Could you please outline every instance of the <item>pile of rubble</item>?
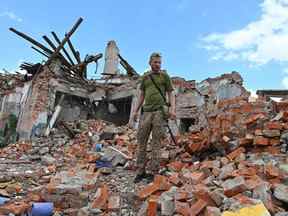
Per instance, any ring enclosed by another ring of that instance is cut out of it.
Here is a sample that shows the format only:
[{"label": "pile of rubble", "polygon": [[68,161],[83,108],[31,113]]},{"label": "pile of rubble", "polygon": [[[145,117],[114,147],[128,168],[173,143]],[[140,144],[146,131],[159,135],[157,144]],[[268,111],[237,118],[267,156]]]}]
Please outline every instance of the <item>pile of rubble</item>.
[{"label": "pile of rubble", "polygon": [[[36,139],[32,142],[19,142],[15,144],[11,144],[0,151],[0,168],[1,172],[0,179],[0,195],[1,201],[5,198],[6,203],[0,201],[0,213],[5,214],[12,213],[16,215],[28,211],[31,207],[33,203],[46,202],[52,202],[54,206],[54,212],[76,215],[82,207],[89,206],[90,209],[101,212],[100,208],[97,210],[98,202],[96,197],[101,175],[108,175],[115,172],[117,165],[127,170],[131,167],[130,163],[135,149],[135,132],[127,127],[116,127],[102,121],[91,121],[81,121],[70,123],[65,123],[65,128],[58,129],[54,129],[49,137]],[[110,204],[109,209],[120,210],[120,203]],[[119,202],[120,198],[119,193],[117,198],[112,198]],[[131,179],[133,179],[133,173],[131,173]],[[109,188],[113,191],[113,186]],[[124,184],[127,184],[124,178]],[[113,180],[109,183],[113,184]]]},{"label": "pile of rubble", "polygon": [[[133,68],[121,55],[115,41],[108,42],[105,53],[105,63],[101,79],[92,81],[87,79],[87,65],[93,62],[97,64],[103,53],[88,56],[81,60],[80,55],[71,42],[70,38],[82,21],[80,17],[62,41],[52,32],[55,44],[46,36],[42,37],[49,46],[47,47],[31,37],[12,28],[10,30],[36,46],[35,50],[47,58],[45,65],[25,63],[21,67],[28,72],[24,77],[16,75],[0,75],[0,147],[6,146],[0,149],[0,215],[75,215],[79,216],[98,215],[141,215],[228,216],[244,215],[267,216],[272,215],[281,216],[288,215],[288,161],[287,157],[288,141],[288,111],[287,92],[270,90],[261,92],[261,97],[253,102],[248,101],[250,93],[243,87],[243,80],[239,73],[235,72],[204,80],[198,83],[175,77],[171,80],[176,94],[176,120],[169,123],[177,140],[177,144],[166,138],[161,149],[161,170],[152,183],[144,182],[134,185],[136,151],[137,147],[136,134],[137,123],[133,124],[132,112],[137,104],[137,89],[139,76]],[[280,95],[284,101],[280,102],[272,102],[268,97]],[[125,76],[119,73],[119,62],[126,71]],[[64,46],[67,41],[72,58]],[[148,145],[148,154],[152,150]]]},{"label": "pile of rubble", "polygon": [[288,113],[282,103],[267,102],[261,101],[250,103],[240,98],[227,100],[217,104],[216,113],[211,111],[207,117],[210,127],[196,131],[192,131],[177,137],[178,145],[175,145],[167,138],[161,149],[161,172],[150,185],[143,182],[136,185],[132,182],[135,174],[136,132],[127,126],[117,127],[107,122],[93,120],[61,123],[53,130],[48,138],[41,137],[31,142],[20,142],[1,149],[0,167],[1,171],[0,186],[0,195],[9,201],[0,205],[1,214],[12,213],[16,215],[31,210],[32,203],[47,202],[52,202],[54,206],[54,214],[77,215],[203,215],[207,216],[228,215],[250,215],[244,212],[254,211],[253,215],[286,215],[288,210],[288,162],[287,158],[288,128]]},{"label": "pile of rubble", "polygon": [[[206,115],[208,120],[209,127],[188,133],[178,139],[179,144],[166,153],[161,154],[170,156],[161,158],[169,161],[165,166],[164,175],[157,176],[154,182],[140,190],[137,194],[141,200],[146,200],[142,207],[142,212],[146,211],[153,215],[157,215],[158,206],[161,210],[161,215],[172,215],[176,213],[183,215],[221,215],[222,211],[224,215],[270,215],[286,215],[288,200],[288,161],[287,157],[288,113],[285,109],[284,102],[279,103],[267,102],[261,100],[251,103],[241,98],[236,98],[229,100],[224,100]],[[234,214],[228,211],[237,211]],[[252,214],[246,212],[256,211]]]}]

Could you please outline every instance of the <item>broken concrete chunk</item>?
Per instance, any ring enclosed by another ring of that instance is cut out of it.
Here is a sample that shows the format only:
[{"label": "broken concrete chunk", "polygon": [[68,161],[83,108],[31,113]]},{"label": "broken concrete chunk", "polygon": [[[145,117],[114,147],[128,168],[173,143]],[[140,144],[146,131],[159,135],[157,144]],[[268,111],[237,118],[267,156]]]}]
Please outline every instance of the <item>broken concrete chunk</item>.
[{"label": "broken concrete chunk", "polygon": [[204,216],[221,216],[221,212],[219,208],[215,207],[208,206],[205,211],[205,212]]},{"label": "broken concrete chunk", "polygon": [[115,167],[119,165],[124,166],[126,164],[127,160],[125,157],[120,154],[119,154],[115,155],[115,156],[112,161],[112,166]]},{"label": "broken concrete chunk", "polygon": [[266,137],[272,138],[276,137],[280,137],[280,130],[263,130],[263,135]]},{"label": "broken concrete chunk", "polygon": [[282,184],[278,184],[280,185],[277,185],[274,191],[274,195],[277,199],[282,201],[286,203],[288,203],[288,186]]},{"label": "broken concrete chunk", "polygon": [[229,197],[231,197],[237,194],[245,191],[246,190],[247,190],[246,184],[244,178],[245,177],[239,176],[233,179],[229,179],[222,183],[222,186],[224,190],[224,194]]},{"label": "broken concrete chunk", "polygon": [[120,196],[111,196],[110,198],[109,196],[108,205],[108,210],[116,211],[120,209],[120,203],[121,205],[120,200]]},{"label": "broken concrete chunk", "polygon": [[276,214],[274,215],[276,216],[288,216],[288,212],[280,212]]},{"label": "broken concrete chunk", "polygon": [[215,189],[215,190],[209,193],[210,197],[211,197],[218,207],[221,206],[225,198],[226,200],[227,198],[224,194],[224,193],[223,189]]},{"label": "broken concrete chunk", "polygon": [[220,169],[220,173],[218,177],[218,178],[222,180],[227,178],[232,175],[233,170],[234,172],[235,167],[233,163],[229,163],[231,164],[228,164],[224,166]]},{"label": "broken concrete chunk", "polygon": [[56,159],[50,155],[45,155],[41,157],[41,160],[44,165],[52,165],[56,163]]},{"label": "broken concrete chunk", "polygon": [[44,148],[40,148],[39,153],[42,155],[49,153],[49,147],[42,147]]}]

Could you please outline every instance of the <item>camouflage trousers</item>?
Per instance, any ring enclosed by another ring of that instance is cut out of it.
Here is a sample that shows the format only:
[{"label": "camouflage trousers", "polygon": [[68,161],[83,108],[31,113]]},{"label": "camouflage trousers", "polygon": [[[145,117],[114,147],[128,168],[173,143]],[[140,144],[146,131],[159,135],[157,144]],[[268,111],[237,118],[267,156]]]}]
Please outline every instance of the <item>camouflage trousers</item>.
[{"label": "camouflage trousers", "polygon": [[152,138],[151,147],[152,151],[151,153],[150,170],[153,174],[157,174],[160,168],[160,155],[161,143],[164,137],[165,137],[165,133],[164,129],[165,123],[162,111],[156,111],[152,112],[144,112],[140,119],[137,136],[138,146],[136,165],[138,174],[145,172],[145,170],[147,159],[147,143],[152,131]]}]

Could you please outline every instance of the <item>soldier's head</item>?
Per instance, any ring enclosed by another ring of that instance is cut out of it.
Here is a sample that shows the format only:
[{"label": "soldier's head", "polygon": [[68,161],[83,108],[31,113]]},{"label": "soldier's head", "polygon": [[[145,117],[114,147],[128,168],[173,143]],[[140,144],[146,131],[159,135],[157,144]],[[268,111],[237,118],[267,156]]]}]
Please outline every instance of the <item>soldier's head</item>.
[{"label": "soldier's head", "polygon": [[157,72],[161,70],[161,60],[162,58],[160,53],[157,53],[155,52],[150,55],[149,63],[151,67],[152,71]]}]

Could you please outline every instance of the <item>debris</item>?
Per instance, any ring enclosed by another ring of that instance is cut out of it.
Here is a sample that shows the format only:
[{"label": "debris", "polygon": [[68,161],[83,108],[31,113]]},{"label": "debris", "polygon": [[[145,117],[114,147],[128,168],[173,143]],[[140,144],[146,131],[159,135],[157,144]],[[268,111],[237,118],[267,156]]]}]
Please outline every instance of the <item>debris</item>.
[{"label": "debris", "polygon": [[[29,41],[49,60],[44,64],[25,63],[21,67],[27,71],[26,75],[5,74],[0,76],[0,146],[0,177],[1,213],[23,213],[29,209],[31,203],[52,203],[56,215],[138,215],[203,215],[208,216],[227,215],[249,215],[252,210],[255,215],[278,215],[287,211],[287,188],[288,117],[287,102],[271,102],[260,98],[253,102],[249,102],[249,93],[243,86],[243,81],[239,73],[235,72],[204,80],[198,83],[175,77],[172,81],[177,93],[176,111],[180,129],[173,123],[171,129],[177,140],[177,146],[167,136],[161,150],[161,171],[149,185],[144,181],[136,185],[132,182],[135,175],[135,158],[137,150],[137,129],[127,127],[132,120],[131,112],[134,108],[139,77],[133,68],[121,55],[115,41],[110,41],[107,46],[105,57],[105,68],[100,80],[91,80],[87,78],[87,65],[100,59],[103,54],[89,55],[83,60],[68,35],[62,41],[53,33],[57,46],[47,36],[43,37],[49,48],[23,33],[12,29],[17,34]],[[120,74],[118,67],[119,61],[128,74]],[[70,56],[63,46],[66,41],[73,55]],[[151,157],[151,151],[146,152]]]},{"label": "debris", "polygon": [[54,209],[53,203],[47,203],[43,202],[45,203],[33,203],[32,205],[31,214],[36,216],[48,216],[53,215]]},{"label": "debris", "polygon": [[234,212],[230,211],[226,211],[221,215],[226,216],[259,216],[270,216],[270,214],[269,212],[262,203],[254,206],[241,208],[240,210]]},{"label": "debris", "polygon": [[288,203],[288,195],[287,197],[288,191],[288,186],[282,184],[278,184],[280,185],[277,185],[274,191],[274,195],[277,199],[282,201],[286,203]]}]

